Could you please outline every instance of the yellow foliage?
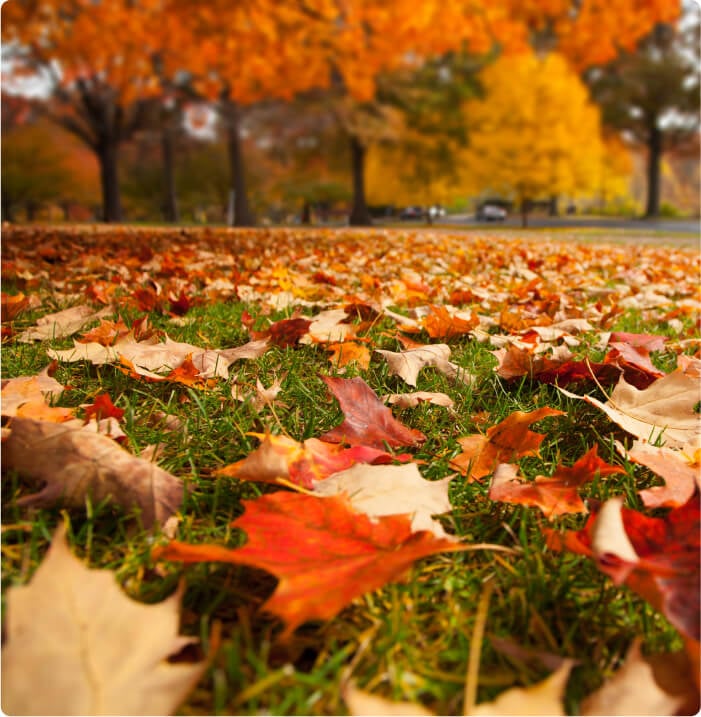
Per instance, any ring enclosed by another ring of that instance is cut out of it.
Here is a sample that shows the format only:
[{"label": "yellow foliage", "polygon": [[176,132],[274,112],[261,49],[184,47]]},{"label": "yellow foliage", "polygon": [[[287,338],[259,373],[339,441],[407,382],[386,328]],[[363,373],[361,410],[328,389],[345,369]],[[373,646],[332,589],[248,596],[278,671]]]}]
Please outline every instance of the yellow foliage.
[{"label": "yellow foliage", "polygon": [[597,189],[604,154],[598,109],[589,99],[587,90],[562,56],[555,54],[539,57],[530,52],[515,56],[503,57],[483,71],[482,79],[486,92],[485,99],[468,101],[463,109],[470,135],[470,146],[462,154],[461,169],[485,189],[520,201],[559,195],[578,196],[590,194]]}]

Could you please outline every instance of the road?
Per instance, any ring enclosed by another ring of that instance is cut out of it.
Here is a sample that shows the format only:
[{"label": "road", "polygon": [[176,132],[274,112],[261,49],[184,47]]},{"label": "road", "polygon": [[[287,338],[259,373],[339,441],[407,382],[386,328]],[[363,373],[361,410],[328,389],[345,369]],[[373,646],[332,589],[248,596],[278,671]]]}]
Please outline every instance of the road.
[{"label": "road", "polygon": [[[569,216],[555,217],[533,216],[528,219],[528,228],[551,228],[577,230],[587,228],[616,229],[628,232],[654,232],[662,234],[691,234],[701,237],[701,222],[697,219],[666,219],[652,220],[597,217],[575,217]],[[440,219],[441,224],[467,225],[481,227],[496,227],[521,228],[521,217],[515,215],[507,218],[504,222],[476,222],[473,214],[453,214]]]}]

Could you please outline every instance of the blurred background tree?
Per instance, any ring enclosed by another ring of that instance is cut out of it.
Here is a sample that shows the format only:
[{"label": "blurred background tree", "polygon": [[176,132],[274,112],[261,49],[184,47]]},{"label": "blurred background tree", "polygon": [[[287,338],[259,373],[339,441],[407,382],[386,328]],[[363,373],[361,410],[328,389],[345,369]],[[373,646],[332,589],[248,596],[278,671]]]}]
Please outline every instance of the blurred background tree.
[{"label": "blurred background tree", "polygon": [[622,52],[615,60],[603,66],[593,68],[585,74],[596,101],[601,105],[605,124],[627,134],[646,150],[646,175],[647,185],[645,209],[645,217],[657,217],[660,212],[661,172],[663,153],[688,147],[693,151],[699,128],[701,39],[699,20],[691,15],[691,20],[678,27],[660,23],[631,50]]}]

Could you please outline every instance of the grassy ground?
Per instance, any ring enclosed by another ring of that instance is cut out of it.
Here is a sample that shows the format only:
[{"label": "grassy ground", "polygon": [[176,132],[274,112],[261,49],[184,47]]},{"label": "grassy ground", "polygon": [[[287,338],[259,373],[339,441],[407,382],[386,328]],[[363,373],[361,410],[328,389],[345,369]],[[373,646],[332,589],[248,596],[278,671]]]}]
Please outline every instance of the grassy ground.
[{"label": "grassy ground", "polygon": [[[538,651],[576,658],[579,662],[567,686],[566,709],[570,712],[613,671],[637,634],[650,652],[680,648],[680,639],[664,618],[627,589],[615,586],[585,558],[546,550],[542,530],[548,523],[537,509],[489,501],[487,483],[468,483],[458,477],[451,485],[452,512],[442,519],[446,529],[470,542],[494,543],[514,549],[512,553],[481,551],[441,555],[417,562],[406,580],[361,597],[330,622],[305,624],[287,645],[275,640],[281,624],[257,609],[274,588],[275,579],[260,570],[213,563],[188,567],[152,561],[150,551],[158,537],[139,529],[133,517],[100,503],[69,511],[72,548],[92,566],[112,569],[129,596],[148,602],[162,601],[186,575],[183,632],[200,637],[206,650],[213,623],[221,624],[222,642],[213,664],[181,710],[182,714],[345,714],[339,683],[350,676],[365,689],[390,698],[415,701],[442,714],[462,714],[464,682],[478,603],[487,579],[494,579],[479,670],[478,703],[512,686],[531,684],[549,673],[539,662],[509,657],[497,648],[500,637]],[[586,313],[587,307],[615,305],[622,284],[634,285],[633,296],[652,283],[674,284],[664,307],[625,308],[601,329],[673,334],[664,317],[689,296],[678,277],[695,259],[692,251],[608,246],[501,239],[499,233],[454,235],[406,230],[394,232],[200,232],[174,233],[127,230],[69,233],[37,229],[4,233],[3,291],[39,297],[38,303],[14,320],[15,335],[47,312],[86,301],[85,288],[121,277],[115,313],[128,322],[145,314],[127,300],[130,291],[154,278],[164,289],[183,280],[201,300],[178,321],[160,311],[150,311],[150,320],[175,340],[216,348],[240,345],[249,339],[241,316],[248,311],[261,329],[270,321],[289,317],[295,307],[269,311],[269,295],[285,290],[308,302],[300,307],[305,316],[350,294],[386,302],[402,314],[424,303],[447,303],[453,288],[482,287],[501,297],[491,304],[474,298],[462,307],[498,318],[504,308],[528,317],[534,289],[527,290],[529,271],[542,276],[537,292],[554,307],[558,296],[568,296],[567,312]],[[258,359],[237,363],[230,379],[205,392],[173,384],[141,383],[109,366],[61,363],[54,378],[70,386],[58,404],[77,407],[106,391],[124,412],[123,427],[134,454],[155,443],[164,443],[161,466],[186,481],[188,491],[176,537],[184,541],[236,545],[244,539],[229,524],[242,513],[240,500],[269,490],[261,485],[212,476],[216,469],[245,457],[259,444],[250,431],[283,432],[298,440],[320,435],[343,418],[319,376],[337,373],[323,345],[273,348]],[[455,400],[455,413],[428,404],[393,411],[402,422],[425,433],[428,441],[413,453],[425,478],[436,479],[453,474],[448,461],[459,453],[458,438],[491,427],[513,412],[548,406],[565,411],[567,416],[542,420],[533,428],[546,436],[539,455],[519,461],[523,476],[550,475],[558,463],[569,465],[596,444],[604,461],[624,465],[627,474],[592,481],[581,492],[592,499],[624,493],[628,505],[641,509],[636,490],[656,482],[650,472],[622,461],[613,444],[625,435],[595,408],[527,379],[507,383],[495,376],[493,347],[464,335],[449,339],[453,361],[477,377],[472,385],[451,382],[438,372],[422,371],[417,389],[446,392]],[[60,509],[18,509],[16,499],[33,491],[15,473],[3,474],[2,588],[27,581],[38,564],[62,515]],[[23,344],[10,337],[2,344],[2,378],[35,374],[48,364],[46,349],[71,347],[71,339]],[[281,378],[283,407],[255,409],[252,403],[231,400],[231,382],[252,387],[258,378],[266,387]],[[409,390],[376,356],[366,371],[350,366],[344,377],[359,375],[380,395]],[[244,302],[230,294],[207,292],[215,273],[195,269],[202,250],[223,258],[219,275],[251,290]],[[366,334],[372,347],[398,350],[393,321],[383,317]],[[596,361],[604,354],[591,335],[574,351]],[[179,418],[182,428],[171,432],[153,418],[160,412]],[[337,281],[336,293],[324,293],[331,283],[304,283],[315,271]],[[676,366],[675,350],[652,357],[663,371]],[[556,519],[557,528],[581,527],[582,515]],[[698,336],[691,317],[682,315],[682,337]],[[417,274],[424,288],[408,290],[407,269]],[[426,333],[413,338],[429,343]]]}]

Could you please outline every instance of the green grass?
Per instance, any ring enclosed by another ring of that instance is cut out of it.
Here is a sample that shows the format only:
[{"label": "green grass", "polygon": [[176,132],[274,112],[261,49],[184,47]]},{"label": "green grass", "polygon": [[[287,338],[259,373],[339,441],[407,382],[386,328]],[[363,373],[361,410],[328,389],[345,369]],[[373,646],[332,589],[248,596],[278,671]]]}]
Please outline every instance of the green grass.
[{"label": "green grass", "polygon": [[[199,637],[206,653],[214,623],[221,625],[221,646],[205,676],[180,710],[182,714],[345,714],[339,686],[348,677],[379,696],[419,702],[441,714],[461,714],[467,664],[477,605],[486,579],[494,579],[480,664],[478,702],[488,701],[510,686],[531,684],[548,674],[539,664],[510,658],[495,649],[489,637],[510,639],[523,646],[578,659],[566,695],[566,710],[575,713],[579,700],[594,690],[619,662],[634,637],[641,634],[649,651],[677,650],[682,642],[666,620],[626,588],[617,587],[587,559],[547,550],[541,529],[549,524],[537,509],[492,502],[487,497],[488,481],[468,483],[458,476],[451,484],[452,513],[441,519],[448,530],[470,542],[503,545],[513,552],[480,551],[441,555],[416,562],[407,580],[361,596],[331,621],[304,624],[286,645],[276,640],[281,623],[258,610],[275,586],[275,579],[261,570],[213,563],[188,566],[154,562],[149,554],[156,538],[131,517],[105,503],[63,512],[60,508],[21,510],[15,501],[34,490],[10,470],[3,475],[2,589],[26,582],[42,559],[56,525],[67,515],[71,548],[91,566],[111,569],[128,595],[145,602],[158,602],[173,592],[182,574],[186,580],[182,632]],[[249,432],[283,432],[298,440],[320,435],[342,420],[337,402],[331,398],[319,376],[334,373],[323,345],[272,349],[256,360],[235,363],[230,379],[205,392],[170,384],[149,384],[133,380],[112,367],[61,363],[54,377],[70,386],[57,405],[76,407],[105,391],[124,412],[123,427],[134,454],[157,442],[165,444],[160,465],[184,480],[188,491],[176,537],[187,542],[241,545],[245,536],[230,525],[242,513],[241,500],[258,496],[272,488],[213,475],[215,470],[247,456],[259,443]],[[539,455],[520,460],[522,476],[550,475],[559,463],[570,465],[595,444],[602,459],[625,466],[627,473],[593,481],[582,489],[582,496],[600,499],[623,493],[629,506],[642,508],[636,492],[656,480],[648,471],[621,460],[612,443],[625,435],[595,408],[528,379],[505,383],[494,374],[491,347],[463,337],[450,340],[453,361],[478,377],[473,385],[453,383],[434,370],[421,371],[418,390],[447,392],[455,401],[454,414],[430,404],[394,411],[396,418],[427,435],[425,444],[413,452],[424,476],[434,480],[452,474],[448,461],[460,452],[457,438],[494,425],[512,413],[550,405],[567,413],[541,421],[532,428],[546,436]],[[188,313],[189,323],[181,326],[154,312],[151,323],[165,328],[172,339],[212,347],[236,346],[249,340],[240,318],[245,310],[265,323],[259,304],[228,300],[196,306]],[[2,345],[2,378],[35,374],[47,365],[46,349],[70,347],[70,339],[24,345],[10,339]],[[230,398],[233,381],[250,388],[258,378],[266,387],[281,377],[283,389],[278,397],[286,406],[259,410]],[[379,395],[409,390],[376,354],[367,371],[351,367],[344,376],[360,375]],[[657,317],[630,310],[617,317],[611,329],[665,333]],[[13,324],[18,332],[61,303],[53,294],[41,308],[22,314]],[[385,334],[389,324],[380,321],[368,334],[373,346],[399,351],[399,343]],[[34,289],[20,282],[5,284],[4,291],[24,290],[48,298],[46,281]],[[558,528],[581,527],[584,516],[568,516],[552,522]],[[162,413],[179,418],[181,430],[169,431],[156,417]],[[676,355],[670,351],[654,356],[664,370],[673,369]],[[271,320],[287,317],[290,311],[270,314]],[[125,319],[142,314],[125,310]],[[414,338],[430,342],[425,333]]]}]

